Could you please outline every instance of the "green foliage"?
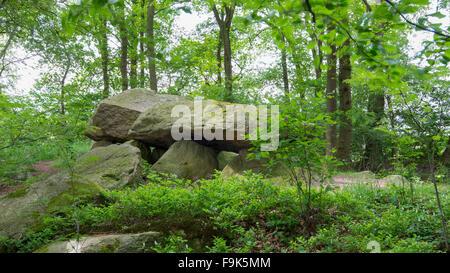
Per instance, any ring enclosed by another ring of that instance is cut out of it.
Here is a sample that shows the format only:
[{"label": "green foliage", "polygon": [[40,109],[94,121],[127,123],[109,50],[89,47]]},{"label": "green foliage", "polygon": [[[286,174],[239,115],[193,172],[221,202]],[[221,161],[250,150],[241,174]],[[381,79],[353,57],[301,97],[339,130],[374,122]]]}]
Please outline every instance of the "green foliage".
[{"label": "green foliage", "polygon": [[168,235],[170,236],[165,237],[165,241],[162,243],[155,242],[155,246],[149,248],[152,250],[156,252],[157,253],[189,253],[193,250],[187,245],[187,240],[183,239],[183,237],[179,235],[173,234]]},{"label": "green foliage", "polygon": [[280,143],[276,150],[270,152],[264,151],[259,152],[264,141],[255,142],[255,147],[250,149],[258,152],[248,155],[251,158],[269,158],[268,166],[279,165],[284,167],[289,176],[291,184],[297,189],[300,201],[301,209],[306,212],[311,212],[312,204],[314,196],[312,189],[314,183],[321,185],[329,180],[331,173],[331,168],[334,161],[334,157],[324,155],[327,142],[322,137],[325,133],[327,125],[333,123],[329,115],[320,113],[325,99],[319,92],[316,97],[305,99],[292,96],[288,97],[280,110]]},{"label": "green foliage", "polygon": [[[154,42],[147,37],[147,7],[138,1],[122,0],[84,0],[74,4],[58,0],[57,1],[2,1],[0,10],[0,186],[24,183],[23,187],[8,197],[16,197],[26,193],[26,186],[43,177],[28,177],[31,164],[44,160],[57,160],[54,166],[71,170],[76,159],[88,150],[89,144],[83,136],[87,121],[100,100],[119,91],[125,74],[133,86],[149,87],[149,42],[155,46],[155,63],[162,93],[223,100],[225,92],[221,40],[211,12],[211,4],[237,5],[230,31],[233,73],[233,93],[229,99],[239,103],[260,104],[269,102],[280,105],[280,146],[273,152],[259,152],[260,142],[255,142],[256,150],[250,157],[268,159],[268,168],[282,166],[289,176],[290,187],[282,188],[272,185],[257,175],[248,174],[242,178],[187,181],[172,176],[152,173],[150,164],[143,162],[143,173],[150,184],[108,193],[106,203],[84,204],[78,213],[48,218],[44,229],[17,240],[1,239],[0,250],[29,252],[60,235],[71,237],[74,230],[96,231],[187,230],[187,238],[172,234],[165,242],[153,247],[154,252],[192,251],[185,245],[194,238],[200,239],[208,252],[369,252],[368,243],[379,242],[382,252],[432,252],[444,250],[439,234],[438,214],[431,186],[419,183],[418,175],[441,184],[450,181],[447,159],[444,155],[448,152],[450,103],[448,78],[450,55],[449,28],[444,21],[449,1],[438,1],[436,10],[433,1],[417,0],[384,1],[377,5],[360,1],[207,1],[155,1]],[[352,120],[352,162],[356,168],[365,169],[369,142],[377,143],[380,161],[375,166],[379,176],[390,173],[403,174],[410,182],[407,188],[397,186],[381,189],[359,185],[336,193],[325,186],[338,163],[326,153],[327,144],[324,136],[329,125],[343,126],[331,118],[340,112],[328,114],[324,92],[327,72],[331,65],[326,61],[334,45],[338,50],[336,56],[351,55],[352,110],[348,114]],[[23,60],[38,54],[40,75],[34,86],[20,95],[16,85]],[[192,33],[186,33],[174,25],[177,14],[196,13],[210,16]],[[411,57],[409,35],[417,32],[433,34],[424,40],[418,55]],[[439,187],[442,194],[442,228],[446,226],[449,213],[448,189]],[[121,73],[119,64],[124,53],[118,43],[125,34],[127,38],[126,74]],[[384,104],[377,113],[370,103],[372,95],[382,96]],[[285,88],[282,71],[286,73],[289,89]],[[432,6],[434,12],[426,14]]]},{"label": "green foliage", "polygon": [[[167,238],[155,245],[144,246],[150,251],[163,252],[210,252],[214,253],[243,252],[372,252],[368,245],[373,241],[379,243],[381,252],[438,252],[444,250],[440,233],[440,224],[432,186],[421,182],[415,186],[416,196],[414,203],[404,196],[404,189],[397,187],[380,188],[362,184],[348,187],[341,191],[332,191],[322,195],[322,210],[316,212],[321,220],[315,222],[312,230],[308,230],[307,223],[300,220],[302,213],[298,205],[299,199],[295,188],[281,188],[264,181],[260,176],[248,174],[238,178],[203,180],[199,183],[153,176],[149,184],[133,189],[109,192],[107,204],[86,204],[81,206],[79,213],[80,232],[106,232],[110,231],[139,232],[151,230],[163,232]],[[3,240],[2,245],[5,250],[27,252],[33,251],[56,237],[67,238],[74,237],[74,222],[72,215],[60,216],[46,217],[42,231],[28,234],[21,240]],[[448,188],[441,188],[443,208],[450,213]],[[201,247],[193,243],[200,239]]]}]

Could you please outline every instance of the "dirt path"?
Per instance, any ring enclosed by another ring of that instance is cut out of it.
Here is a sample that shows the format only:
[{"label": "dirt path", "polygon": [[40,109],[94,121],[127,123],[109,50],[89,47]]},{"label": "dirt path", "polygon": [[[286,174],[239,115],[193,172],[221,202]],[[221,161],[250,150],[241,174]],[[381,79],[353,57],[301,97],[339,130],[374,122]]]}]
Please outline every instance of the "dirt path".
[{"label": "dirt path", "polygon": [[374,186],[384,187],[387,185],[387,181],[383,179],[377,179],[369,177],[365,177],[346,175],[337,175],[332,178],[334,183],[332,184],[334,185],[341,188],[352,184],[363,183],[376,185]]},{"label": "dirt path", "polygon": [[[31,165],[30,167],[34,169],[34,171],[30,173],[32,177],[40,176],[41,175],[45,174],[46,176],[47,177],[57,173],[59,169],[55,167],[50,166],[57,161],[55,160],[47,160],[45,161],[41,161]],[[15,191],[21,187],[23,181],[19,181],[21,182],[16,182],[13,184],[0,184],[0,196],[6,195],[10,193]]]},{"label": "dirt path", "polygon": [[44,174],[45,174],[48,176],[55,174],[59,171],[59,169],[51,166],[52,164],[56,162],[56,160],[49,160],[45,161],[41,161],[37,163],[31,165],[32,168],[36,170],[30,174],[33,176],[38,176]]}]

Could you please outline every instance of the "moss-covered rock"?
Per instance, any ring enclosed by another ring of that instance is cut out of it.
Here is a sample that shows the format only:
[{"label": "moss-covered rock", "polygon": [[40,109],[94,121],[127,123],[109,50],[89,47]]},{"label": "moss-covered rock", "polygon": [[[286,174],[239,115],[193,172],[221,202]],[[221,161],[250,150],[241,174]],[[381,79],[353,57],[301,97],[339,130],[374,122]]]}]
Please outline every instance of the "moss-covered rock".
[{"label": "moss-covered rock", "polygon": [[382,179],[382,180],[386,181],[386,184],[392,184],[396,186],[400,186],[407,185],[408,181],[401,175],[389,175]]},{"label": "moss-covered rock", "polygon": [[152,166],[151,170],[162,173],[175,174],[179,177],[194,180],[210,177],[218,167],[216,156],[217,156],[216,152],[212,149],[201,145],[192,141],[180,141],[173,144],[165,154]]},{"label": "moss-covered rock", "polygon": [[130,140],[124,143],[135,147],[139,149],[141,153],[141,157],[148,162],[151,160],[151,153],[152,155],[151,147],[150,147],[146,144],[136,140]]},{"label": "moss-covered rock", "polygon": [[237,175],[242,175],[246,171],[250,171],[254,173],[258,173],[262,174],[266,177],[275,177],[282,176],[286,175],[286,170],[282,166],[278,166],[268,167],[267,162],[268,164],[268,159],[248,159],[247,154],[248,156],[248,151],[242,149],[237,157],[236,155],[225,167],[222,171],[221,177],[229,177]]},{"label": "moss-covered rock", "polygon": [[150,107],[158,104],[177,101],[181,100],[183,97],[172,95],[167,95],[157,94],[153,91],[149,89],[140,89],[130,89],[102,101],[88,122],[88,127],[85,133],[86,136],[97,141],[104,140],[120,142],[124,142],[131,139],[128,138],[128,132],[131,127],[140,114]]},{"label": "moss-covered rock", "polygon": [[233,152],[222,151],[218,153],[217,158],[218,164],[218,168],[219,170],[223,170],[229,162],[233,159],[238,156],[238,154]]},{"label": "moss-covered rock", "polygon": [[99,141],[92,141],[91,147],[90,150],[92,150],[99,147],[105,147],[110,145],[113,144],[111,141],[103,140]]},{"label": "moss-covered rock", "polygon": [[0,236],[17,237],[26,229],[38,229],[41,223],[42,218],[49,213],[70,209],[74,197],[82,199],[91,199],[97,196],[104,190],[119,189],[134,182],[138,182],[141,177],[140,152],[137,148],[126,144],[95,148],[83,156],[78,160],[74,167],[74,176],[69,171],[57,174],[38,182],[33,183],[26,188],[6,196],[0,198]]},{"label": "moss-covered rock", "polygon": [[84,181],[85,180],[94,182],[103,188],[109,190],[122,188],[134,182],[138,182],[141,177],[141,153],[139,149],[128,144],[115,144],[105,147],[100,147],[90,151],[78,159],[76,166],[76,171]]},{"label": "moss-covered rock", "polygon": [[[202,101],[202,114],[201,121],[197,125],[194,121],[195,114],[194,109],[194,101],[180,96],[178,101],[156,104],[145,111],[137,118],[129,132],[129,138],[140,140],[147,143],[152,146],[166,148],[170,147],[176,141],[172,136],[172,127],[184,117],[183,124],[190,135],[190,140],[194,140],[203,145],[212,147],[216,149],[237,152],[242,149],[250,148],[252,143],[243,137],[250,132],[249,125],[249,116],[246,116],[245,124],[240,120],[236,121],[233,114],[237,112],[241,114],[245,114],[247,110],[256,109],[256,107],[250,105],[236,104],[211,100],[206,100]],[[172,116],[172,110],[177,106],[186,106],[190,111],[190,115],[180,116]],[[221,135],[221,140],[215,137],[205,136],[205,129],[213,129],[214,135]],[[227,139],[227,134],[232,135],[232,139]],[[231,109],[233,113],[226,113]]]},{"label": "moss-covered rock", "polygon": [[82,238],[78,240],[74,240],[52,243],[43,247],[35,252],[39,253],[134,253],[151,252],[151,247],[155,245],[155,242],[161,242],[161,235],[157,232],[144,232],[146,233],[132,234],[120,234],[108,235],[90,236]]}]

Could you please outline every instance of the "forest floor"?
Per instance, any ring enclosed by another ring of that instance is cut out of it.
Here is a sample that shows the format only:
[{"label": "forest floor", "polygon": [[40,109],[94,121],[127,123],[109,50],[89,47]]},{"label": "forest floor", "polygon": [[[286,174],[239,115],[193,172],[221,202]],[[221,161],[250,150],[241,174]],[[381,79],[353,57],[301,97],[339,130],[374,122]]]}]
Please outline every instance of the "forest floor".
[{"label": "forest floor", "polygon": [[[332,177],[333,183],[329,184],[334,188],[339,188],[341,189],[347,186],[360,183],[370,184],[382,188],[386,187],[389,182],[385,178],[377,179],[371,176],[369,172],[361,172],[359,173],[355,173],[349,174],[345,173],[336,175]],[[29,165],[33,171],[29,173],[33,178],[42,177],[47,177],[56,174],[60,169],[57,167],[51,166],[58,161],[56,160],[45,160]],[[15,182],[13,183],[8,183],[6,184],[0,183],[0,196],[8,194],[18,189],[23,183],[19,182]],[[41,178],[36,181],[42,180]]]},{"label": "forest floor", "polygon": [[35,170],[36,171],[31,172],[31,175],[34,176],[38,176],[44,174],[47,176],[49,176],[55,174],[59,171],[59,168],[55,167],[52,167],[52,163],[53,164],[57,161],[55,160],[44,160],[31,165],[31,168]]},{"label": "forest floor", "polygon": [[[28,174],[30,174],[32,178],[37,178],[39,179],[36,181],[43,180],[38,178],[39,177],[43,177],[42,178],[50,176],[57,173],[60,169],[52,166],[58,160],[44,160],[30,165],[30,167],[33,171]],[[23,182],[14,180],[10,183],[0,183],[0,196],[2,196],[8,194],[17,190],[22,186],[23,186]]]},{"label": "forest floor", "polygon": [[387,183],[389,182],[385,179],[379,179],[368,177],[363,177],[352,175],[343,174],[339,174],[332,177],[333,183],[332,185],[336,187],[342,188],[349,185],[353,184],[362,183],[362,182],[372,184],[381,187],[386,187]]}]

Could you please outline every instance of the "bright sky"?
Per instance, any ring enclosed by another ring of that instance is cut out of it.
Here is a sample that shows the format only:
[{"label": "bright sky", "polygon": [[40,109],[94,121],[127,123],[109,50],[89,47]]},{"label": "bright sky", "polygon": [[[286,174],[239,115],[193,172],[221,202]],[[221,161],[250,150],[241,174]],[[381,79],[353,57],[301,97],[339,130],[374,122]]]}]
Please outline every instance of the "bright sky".
[{"label": "bright sky", "polygon": [[[38,62],[40,58],[34,57],[26,60],[16,67],[18,76],[15,90],[8,90],[10,93],[19,95],[28,93],[40,76],[40,72],[45,72]],[[182,12],[175,20],[175,25],[180,28],[183,28],[183,34],[187,36],[195,31],[197,25],[205,20],[212,15],[199,14],[194,11],[191,14]],[[410,46],[409,51],[409,56],[412,57],[422,49],[422,43],[423,41],[432,39],[432,33],[428,33],[424,31],[416,31],[409,35]],[[261,66],[266,66],[270,65],[275,61],[273,56],[261,56],[255,61]],[[22,50],[19,49],[15,51],[19,59],[22,58],[27,54]],[[448,12],[440,11],[448,16],[449,12]],[[434,7],[430,12],[434,12]],[[449,22],[446,22],[447,26]]]}]

